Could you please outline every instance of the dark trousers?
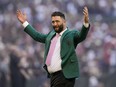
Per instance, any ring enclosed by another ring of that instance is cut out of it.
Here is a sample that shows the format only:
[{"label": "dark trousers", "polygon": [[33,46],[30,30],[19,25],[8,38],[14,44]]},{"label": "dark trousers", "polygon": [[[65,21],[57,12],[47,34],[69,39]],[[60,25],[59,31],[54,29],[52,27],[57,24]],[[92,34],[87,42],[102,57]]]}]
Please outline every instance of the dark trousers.
[{"label": "dark trousers", "polygon": [[75,82],[75,78],[73,78],[69,79],[65,78],[62,72],[63,71],[60,71],[56,72],[52,74],[51,75],[51,81],[50,79],[51,86],[49,87],[74,87]]}]

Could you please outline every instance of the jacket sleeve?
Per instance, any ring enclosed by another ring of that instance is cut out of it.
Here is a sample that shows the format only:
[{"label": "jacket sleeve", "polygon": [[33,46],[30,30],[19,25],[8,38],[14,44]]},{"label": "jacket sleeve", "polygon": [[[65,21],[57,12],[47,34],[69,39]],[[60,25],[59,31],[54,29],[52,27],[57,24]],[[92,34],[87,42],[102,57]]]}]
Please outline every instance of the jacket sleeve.
[{"label": "jacket sleeve", "polygon": [[45,42],[47,35],[48,34],[43,34],[38,32],[30,25],[29,25],[23,30],[28,34],[35,40],[42,43],[46,43]]},{"label": "jacket sleeve", "polygon": [[86,39],[90,26],[90,23],[88,28],[86,28],[83,24],[81,31],[79,31],[75,32],[74,37],[74,41],[75,45],[76,45]]}]

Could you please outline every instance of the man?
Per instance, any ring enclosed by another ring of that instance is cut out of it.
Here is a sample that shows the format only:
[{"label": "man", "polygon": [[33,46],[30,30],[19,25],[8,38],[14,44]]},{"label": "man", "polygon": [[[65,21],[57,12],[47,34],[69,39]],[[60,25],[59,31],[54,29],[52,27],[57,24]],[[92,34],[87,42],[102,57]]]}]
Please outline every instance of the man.
[{"label": "man", "polygon": [[86,7],[85,6],[83,10],[84,18],[84,26],[83,24],[81,32],[77,31],[78,30],[73,30],[71,31],[67,28],[66,23],[65,17],[63,13],[59,12],[56,12],[52,13],[51,17],[52,21],[53,30],[47,34],[42,34],[36,31],[27,21],[26,14],[24,14],[19,10],[17,10],[17,17],[20,22],[21,22],[24,27],[24,31],[32,37],[33,39],[42,43],[45,43],[45,47],[44,64],[45,65],[44,67],[46,70],[51,81],[51,87],[74,87],[75,82],[75,78],[78,78],[79,76],[79,69],[78,62],[76,54],[75,49],[78,44],[79,43],[85,39],[86,37],[90,26],[89,21],[88,12],[88,8]]}]

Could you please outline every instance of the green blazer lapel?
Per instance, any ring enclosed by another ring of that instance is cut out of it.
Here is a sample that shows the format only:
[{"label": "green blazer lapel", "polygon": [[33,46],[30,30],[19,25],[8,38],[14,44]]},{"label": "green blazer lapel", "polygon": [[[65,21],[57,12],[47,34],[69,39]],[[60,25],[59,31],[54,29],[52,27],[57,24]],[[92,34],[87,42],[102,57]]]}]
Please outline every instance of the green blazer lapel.
[{"label": "green blazer lapel", "polygon": [[65,35],[69,32],[69,29],[67,29],[62,35],[60,41],[62,45],[62,43],[63,39]]},{"label": "green blazer lapel", "polygon": [[50,44],[51,40],[53,37],[54,35],[55,37],[55,31],[53,31],[48,35],[47,40],[47,44]]},{"label": "green blazer lapel", "polygon": [[68,29],[62,34],[60,41],[61,47],[60,55],[62,59],[64,55],[65,55],[63,51],[67,50],[62,47],[64,47],[63,44],[64,40],[65,41],[64,37],[71,31]]}]

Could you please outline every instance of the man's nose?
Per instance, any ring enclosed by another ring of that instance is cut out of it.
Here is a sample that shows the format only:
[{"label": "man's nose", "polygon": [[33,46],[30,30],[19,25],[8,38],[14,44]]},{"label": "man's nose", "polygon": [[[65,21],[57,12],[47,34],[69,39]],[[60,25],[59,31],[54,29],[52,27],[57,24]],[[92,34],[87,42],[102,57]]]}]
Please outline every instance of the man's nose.
[{"label": "man's nose", "polygon": [[55,22],[52,24],[55,26],[57,26],[57,23]]}]

